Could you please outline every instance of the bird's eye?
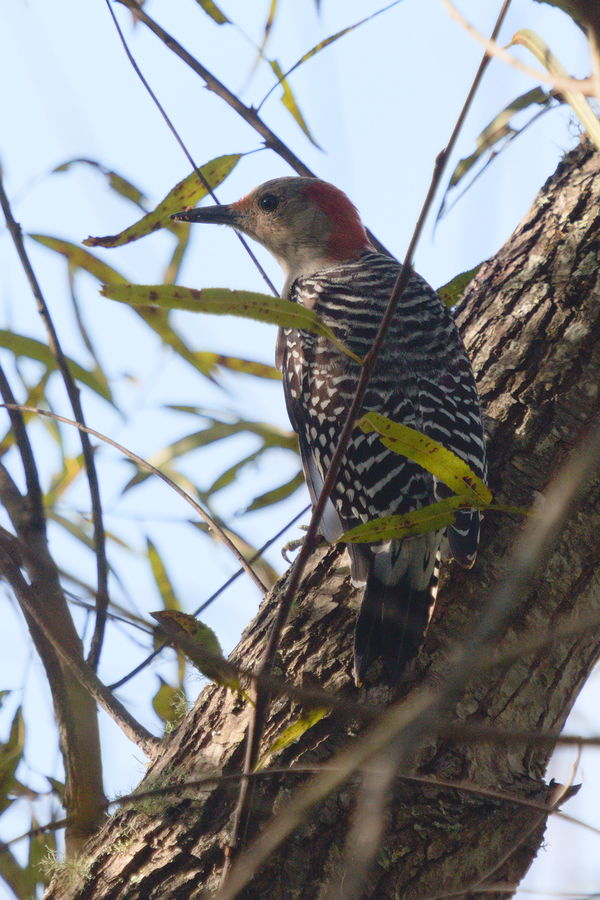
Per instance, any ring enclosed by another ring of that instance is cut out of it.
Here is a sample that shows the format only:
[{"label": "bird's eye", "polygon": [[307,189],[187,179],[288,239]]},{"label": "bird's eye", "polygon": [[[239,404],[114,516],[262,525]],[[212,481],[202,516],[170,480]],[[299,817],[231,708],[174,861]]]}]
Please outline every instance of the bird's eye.
[{"label": "bird's eye", "polygon": [[278,206],[280,201],[279,197],[273,194],[265,194],[260,198],[259,203],[260,208],[265,211],[268,212],[274,211]]}]

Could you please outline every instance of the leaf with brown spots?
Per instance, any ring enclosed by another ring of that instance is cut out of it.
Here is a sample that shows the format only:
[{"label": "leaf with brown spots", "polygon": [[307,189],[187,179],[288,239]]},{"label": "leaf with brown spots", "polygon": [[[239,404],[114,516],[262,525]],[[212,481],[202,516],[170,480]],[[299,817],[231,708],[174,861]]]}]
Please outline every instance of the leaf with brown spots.
[{"label": "leaf with brown spots", "polygon": [[[115,235],[100,237],[89,237],[82,242],[87,246],[100,246],[110,248],[126,244],[149,234],[164,226],[175,227],[170,220],[170,214],[197,204],[208,192],[196,173],[192,173],[177,184],[158,205],[154,210],[132,225]],[[222,183],[236,166],[242,154],[230,154],[215,158],[201,167],[200,171],[212,189]]]},{"label": "leaf with brown spots", "polygon": [[176,309],[220,315],[232,315],[276,325],[284,328],[304,330],[327,338],[344,354],[361,365],[363,361],[341,342],[313,310],[281,298],[255,292],[217,288],[208,288],[200,290],[169,285],[104,284],[100,294],[111,299],[136,306],[154,306],[164,309]]},{"label": "leaf with brown spots", "polygon": [[364,432],[377,432],[383,444],[391,450],[412,460],[432,474],[464,499],[470,500],[473,506],[489,505],[492,501],[492,494],[485,484],[462,459],[441,444],[415,429],[393,421],[379,413],[371,412],[361,418],[357,423]]}]

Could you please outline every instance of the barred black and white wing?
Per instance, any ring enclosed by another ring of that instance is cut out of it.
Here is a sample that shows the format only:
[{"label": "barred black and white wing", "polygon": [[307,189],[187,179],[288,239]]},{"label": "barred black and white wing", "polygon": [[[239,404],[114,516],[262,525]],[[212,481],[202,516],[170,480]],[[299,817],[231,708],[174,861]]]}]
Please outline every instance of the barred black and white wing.
[{"label": "barred black and white wing", "polygon": [[[403,295],[364,398],[363,412],[374,411],[424,432],[464,458],[479,475],[485,476],[485,455],[477,395],[471,369],[452,317],[426,282],[414,275]],[[348,546],[354,583],[365,584],[365,592],[357,623],[355,646],[355,672],[360,681],[374,658],[382,656],[389,675],[394,680],[417,651],[430,614],[432,578],[442,533],[436,532],[399,541]],[[326,339],[294,330],[282,330],[278,343],[278,358],[283,370],[286,401],[292,425],[298,434],[304,470],[313,502],[318,497],[343,425],[354,396],[360,372],[359,366],[340,352]],[[417,464],[385,448],[377,436],[356,430],[351,437],[325,518],[323,531],[330,540],[357,524],[383,516],[407,513],[447,495],[447,489]],[[360,356],[365,356],[372,344],[401,266],[396,260],[368,251],[359,258],[295,281],[289,299],[315,309],[345,344]],[[465,510],[449,530],[450,549],[462,565],[473,564],[479,532],[479,513]]]}]

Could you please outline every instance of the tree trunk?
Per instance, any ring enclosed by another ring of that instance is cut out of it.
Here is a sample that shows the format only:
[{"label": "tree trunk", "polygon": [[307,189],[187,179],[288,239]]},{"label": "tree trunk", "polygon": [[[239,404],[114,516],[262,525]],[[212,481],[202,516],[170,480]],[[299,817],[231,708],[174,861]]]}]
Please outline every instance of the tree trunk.
[{"label": "tree trunk", "polygon": [[[495,422],[490,443],[491,485],[498,503],[527,506],[536,501],[596,414],[600,371],[600,156],[585,142],[568,155],[540,193],[529,215],[497,256],[482,267],[462,303],[457,319],[476,372],[484,410]],[[401,773],[446,782],[469,782],[477,791],[395,779],[379,855],[371,869],[362,896],[379,900],[467,896],[479,885],[518,884],[541,844],[547,815],[536,806],[549,804],[554,790],[542,779],[553,745],[521,737],[512,741],[476,740],[446,733],[427,737]],[[166,738],[139,790],[182,784],[180,792],[155,796],[118,810],[90,845],[84,873],[76,886],[58,876],[46,895],[49,900],[170,900],[212,896],[217,888],[238,788],[235,778],[188,789],[184,783],[204,776],[240,772],[249,708],[221,687],[208,686],[177,730]],[[559,732],[600,651],[600,630],[590,628],[517,655],[514,661],[473,677],[456,707],[453,722],[507,730]],[[339,550],[322,547],[315,554],[281,641],[276,670],[295,685],[316,685],[345,698],[386,705],[392,698],[388,688],[376,684],[357,690],[351,681],[353,629],[358,598],[348,583],[347,559]],[[587,487],[577,513],[571,517],[530,594],[524,597],[498,648],[509,653],[528,640],[550,635],[574,613],[600,614],[599,567],[600,481]],[[360,782],[358,777],[323,800],[240,894],[246,900],[317,900],[339,881],[347,861],[345,843]],[[395,695],[408,697],[425,679],[443,684],[451,649],[477,618],[491,589],[509,570],[511,548],[523,524],[518,515],[487,513],[478,562],[471,572],[448,566],[423,649]],[[267,760],[270,767],[315,766],[326,761],[368,726],[337,712],[323,718],[299,739]],[[252,831],[261,830],[310,775],[286,773],[256,780]],[[285,577],[274,589],[246,631],[233,657],[248,669],[259,660]],[[300,707],[283,695],[273,698],[263,748],[300,716]],[[508,895],[498,887],[491,897]]]}]

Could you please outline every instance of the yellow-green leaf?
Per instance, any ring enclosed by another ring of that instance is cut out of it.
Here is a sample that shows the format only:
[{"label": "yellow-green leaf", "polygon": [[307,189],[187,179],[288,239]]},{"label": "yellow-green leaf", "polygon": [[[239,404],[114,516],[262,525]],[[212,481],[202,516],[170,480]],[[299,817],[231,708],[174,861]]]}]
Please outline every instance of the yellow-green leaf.
[{"label": "yellow-green leaf", "polygon": [[185,712],[185,697],[182,693],[181,688],[170,685],[159,676],[160,685],[158,690],[152,700],[152,706],[157,715],[168,728],[172,728],[180,722]]},{"label": "yellow-green leaf", "polygon": [[[203,375],[214,381],[212,376],[218,369],[218,355],[208,351],[193,351],[168,322],[168,311],[149,306],[139,306],[133,309],[155,333],[182,358]],[[64,240],[44,235],[29,235],[48,248],[65,256],[71,266],[81,268],[101,281],[113,284],[128,284],[127,279],[113,268],[79,246]],[[243,371],[243,360],[239,370]],[[222,360],[229,360],[227,356]]]},{"label": "yellow-green leaf", "polygon": [[6,743],[0,743],[0,812],[6,809],[12,801],[8,796],[14,777],[15,772],[22,758],[25,739],[25,726],[21,708],[19,706],[13,718],[8,739]]},{"label": "yellow-green leaf", "polygon": [[78,164],[82,164],[90,166],[101,172],[107,179],[111,188],[121,196],[131,201],[139,207],[143,209],[146,198],[142,191],[125,178],[114,171],[104,166],[97,161],[85,158],[77,158],[68,161],[56,167],[53,171],[55,173],[67,171],[72,166]]},{"label": "yellow-green leaf", "polygon": [[313,137],[301,112],[288,81],[281,68],[276,60],[270,60],[270,65],[278,80],[278,83],[282,88],[281,102],[290,113],[303,132],[315,147],[322,149]]},{"label": "yellow-green leaf", "polygon": [[50,485],[44,499],[45,505],[49,507],[53,507],[59,498],[65,493],[85,467],[85,463],[83,453],[75,457],[63,457],[63,469],[52,476]]},{"label": "yellow-green leaf", "polygon": [[[544,66],[550,74],[562,77],[570,77],[568,73],[543,39],[530,29],[521,29],[516,32],[508,46],[517,44],[526,47]],[[574,111],[588,133],[589,137],[600,151],[600,121],[583,93],[576,91],[562,91],[564,98]]]},{"label": "yellow-green leaf", "polygon": [[398,453],[416,462],[453,490],[457,494],[471,501],[473,506],[487,505],[492,502],[492,494],[485,484],[462,459],[438,442],[428,437],[417,430],[393,421],[379,413],[371,412],[361,418],[357,423],[365,433],[377,432],[383,444],[394,452]]},{"label": "yellow-green leaf", "polygon": [[[54,356],[47,345],[35,339],[5,330],[0,330],[0,346],[13,352],[15,356],[23,356],[40,362],[49,370],[57,370],[57,364]],[[100,370],[90,371],[85,369],[69,357],[66,357],[72,376],[83,384],[108,401],[112,403],[112,397],[109,386]]]},{"label": "yellow-green leaf", "polygon": [[312,727],[324,718],[331,711],[327,708],[316,708],[307,711],[301,715],[301,717],[289,726],[274,740],[265,753],[260,759],[257,764],[254,771],[260,771],[274,754],[278,753],[297,741]]},{"label": "yellow-green leaf", "polygon": [[177,610],[164,610],[150,613],[159,623],[165,634],[179,646],[197,669],[208,679],[224,686],[237,693],[243,693],[238,677],[230,663],[225,658],[215,632],[208,626],[193,616]]},{"label": "yellow-green leaf", "polygon": [[101,295],[117,301],[135,306],[153,305],[163,309],[176,309],[220,315],[232,315],[276,325],[284,328],[305,330],[327,338],[343,353],[361,365],[363,361],[337,338],[331,328],[324,323],[313,310],[281,298],[255,292],[218,288],[194,289],[168,285],[103,284]]},{"label": "yellow-green leaf", "polygon": [[304,476],[302,471],[300,471],[288,481],[276,488],[268,491],[256,497],[244,512],[250,512],[267,507],[283,500],[290,496],[304,483]]},{"label": "yellow-green leaf", "polygon": [[37,234],[32,234],[28,236],[50,249],[64,256],[72,266],[83,269],[102,282],[119,283],[127,283],[127,279],[112,267],[78,245],[65,240],[47,235]]},{"label": "yellow-green leaf", "polygon": [[[92,533],[92,527],[90,522],[83,517],[79,517],[79,525],[59,513],[51,507],[46,507],[45,512],[47,518],[53,521],[68,532],[73,537],[89,548],[95,550],[95,543]],[[133,552],[131,547],[122,539],[112,532],[107,530],[106,535],[107,540],[114,542],[120,548]],[[78,582],[74,575],[67,575],[70,579],[83,586],[83,582]],[[109,566],[111,573],[116,574],[111,566]]]},{"label": "yellow-green leaf", "polygon": [[[28,393],[22,405],[32,407],[36,407],[44,405],[45,401],[45,392],[48,380],[51,374],[47,369],[43,374],[39,382],[28,388]],[[12,427],[10,426],[0,441],[0,458],[12,447],[16,440],[16,436]],[[23,421],[27,424],[33,417],[37,417],[35,413],[22,412]]]},{"label": "yellow-green leaf", "polygon": [[344,533],[336,543],[371,543],[396,539],[401,539],[414,535],[440,530],[454,522],[457,510],[464,508],[473,508],[470,500],[463,496],[453,496],[444,500],[434,503],[408,514],[383,517],[357,526]]},{"label": "yellow-green leaf", "polygon": [[[186,251],[189,245],[191,229],[189,224],[179,223],[179,227],[173,229],[176,239],[176,245],[174,250],[164,272],[162,282],[165,284],[174,284],[178,281],[179,275]],[[107,281],[107,279],[102,280]]]},{"label": "yellow-green leaf", "polygon": [[467,287],[479,271],[483,264],[481,263],[475,267],[456,276],[447,283],[436,290],[446,308],[453,308],[461,299]]},{"label": "yellow-green leaf", "polygon": [[[448,210],[447,199],[449,193],[474,167],[487,154],[487,160],[479,169],[463,192],[464,193],[511,141],[517,137],[546,110],[556,102],[556,97],[537,86],[519,96],[498,113],[476,138],[476,148],[473,153],[459,160],[451,175],[436,218],[438,222]],[[515,115],[533,105],[544,107],[519,129],[510,122]]]},{"label": "yellow-green leaf", "polygon": [[229,18],[222,12],[212,0],[197,0],[197,1],[204,11],[219,25],[231,23]]},{"label": "yellow-green leaf", "polygon": [[181,606],[178,600],[165,566],[155,545],[149,538],[146,537],[147,553],[154,579],[164,605],[164,610],[181,610]]},{"label": "yellow-green leaf", "polygon": [[[116,235],[100,237],[89,237],[83,243],[87,246],[117,247],[131,242],[149,234],[166,225],[171,226],[170,215],[187,207],[194,206],[207,194],[207,190],[194,171],[177,184],[158,205],[155,209],[140,220]],[[237,164],[242,154],[229,154],[214,159],[201,167],[200,171],[212,188],[223,182]]]},{"label": "yellow-green leaf", "polygon": [[255,377],[271,380],[281,380],[281,372],[276,367],[253,360],[243,359],[215,353],[210,351],[195,351],[196,358],[209,370],[217,367],[221,367],[235,373],[251,375]]}]

